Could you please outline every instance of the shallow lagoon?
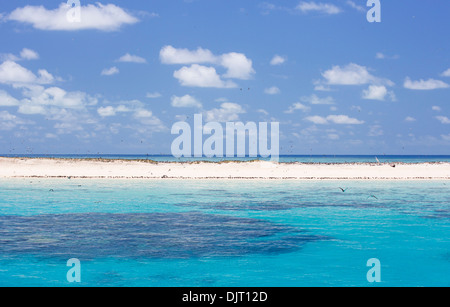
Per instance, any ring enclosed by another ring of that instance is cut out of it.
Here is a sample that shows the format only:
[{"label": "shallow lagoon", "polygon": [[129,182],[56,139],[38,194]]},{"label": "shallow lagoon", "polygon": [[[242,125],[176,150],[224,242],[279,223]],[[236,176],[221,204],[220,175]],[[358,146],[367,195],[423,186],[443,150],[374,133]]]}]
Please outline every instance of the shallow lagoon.
[{"label": "shallow lagoon", "polygon": [[[381,262],[382,286],[450,286],[450,193],[446,181],[302,181],[120,180],[0,179],[0,286],[74,286],[66,281],[67,260],[74,257],[80,259],[82,267],[82,286],[371,286],[366,279],[368,258],[378,258]],[[344,194],[338,187],[349,188]]]}]

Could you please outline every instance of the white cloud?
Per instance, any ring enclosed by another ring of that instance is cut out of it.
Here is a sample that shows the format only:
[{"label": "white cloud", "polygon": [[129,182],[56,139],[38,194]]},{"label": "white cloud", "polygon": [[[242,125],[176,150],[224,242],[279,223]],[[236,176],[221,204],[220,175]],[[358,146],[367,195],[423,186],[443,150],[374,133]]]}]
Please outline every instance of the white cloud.
[{"label": "white cloud", "polygon": [[239,114],[242,114],[247,112],[239,105],[235,103],[226,102],[221,104],[220,108],[217,108],[207,111],[204,112],[206,122],[214,121],[219,122],[228,122],[235,121],[239,120]]},{"label": "white cloud", "polygon": [[404,86],[404,87],[408,89],[415,90],[430,90],[448,88],[450,87],[448,84],[442,81],[433,79],[414,81],[412,81],[409,77],[405,79]]},{"label": "white cloud", "polygon": [[6,61],[0,65],[0,83],[5,83],[9,84],[14,83],[32,83],[36,82],[37,78],[33,73],[20,65],[14,62],[10,61]]},{"label": "white cloud", "polygon": [[441,135],[442,139],[446,141],[450,142],[450,134],[446,135]]},{"label": "white cloud", "polygon": [[405,121],[408,122],[414,122],[417,120],[414,118],[409,116],[405,118]]},{"label": "white cloud", "polygon": [[173,107],[182,108],[189,107],[198,108],[202,108],[202,104],[196,99],[193,97],[189,95],[187,95],[180,97],[176,96],[172,96],[171,100],[171,104]]},{"label": "white cloud", "polygon": [[349,116],[345,115],[331,115],[326,117],[316,116],[311,116],[304,119],[311,122],[315,124],[325,124],[332,123],[337,124],[358,125],[362,124],[365,122],[354,118],[350,118]]},{"label": "white cloud", "polygon": [[21,58],[13,54],[9,53],[4,53],[0,54],[0,61],[3,62],[7,61],[16,62],[21,60]]},{"label": "white cloud", "polygon": [[137,23],[139,20],[125,11],[125,10],[113,4],[109,4],[105,5],[98,3],[94,5],[90,4],[80,7],[80,12],[81,22],[70,22],[67,15],[71,7],[65,3],[61,3],[57,9],[49,10],[42,6],[33,6],[29,5],[22,8],[18,8],[6,17],[8,20],[15,21],[27,24],[31,24],[34,28],[41,30],[54,31],[67,31],[88,30],[93,29],[103,31],[117,31],[124,25]]},{"label": "white cloud", "polygon": [[69,92],[57,87],[51,87],[46,89],[40,86],[36,86],[32,88],[24,91],[23,93],[27,98],[22,99],[19,109],[19,113],[32,114],[47,114],[52,106],[53,107],[68,109],[84,110],[86,106],[92,106],[97,104],[97,99],[83,92]]},{"label": "white cloud", "polygon": [[10,61],[5,61],[0,66],[0,83],[11,84],[48,84],[52,83],[55,79],[48,71],[42,69],[38,71],[38,76],[22,66],[14,62]]},{"label": "white cloud", "polygon": [[337,66],[333,66],[332,69],[326,71],[322,74],[325,79],[327,84],[332,85],[353,85],[376,84],[385,84],[389,86],[393,86],[395,84],[391,81],[386,79],[382,79],[371,75],[366,67],[357,64],[351,63],[344,67]]},{"label": "white cloud", "polygon": [[165,46],[161,49],[160,54],[160,59],[163,64],[183,64],[216,63],[218,59],[210,50],[204,49],[199,47],[197,50],[193,51],[186,49],[178,49],[173,47],[169,45],[170,46]]},{"label": "white cloud", "polygon": [[[214,84],[213,86],[209,85],[206,87],[215,87],[226,88],[237,87],[233,82],[224,82],[213,67],[208,67],[198,64],[211,64],[211,65],[224,67],[226,70],[222,77],[227,78],[239,79],[246,80],[251,79],[255,72],[252,66],[252,60],[248,58],[243,54],[234,52],[227,53],[217,56],[213,54],[210,50],[199,48],[197,50],[179,49],[169,46],[164,46],[160,51],[160,59],[163,64],[192,64],[191,68],[185,67],[174,73],[181,77],[179,73],[188,74],[207,74],[213,78],[210,83]],[[185,82],[183,80],[182,84],[192,84],[187,86],[197,86],[204,87],[206,86],[194,85],[197,84],[198,75],[193,82],[189,81]],[[201,82],[200,84],[205,84],[205,82]],[[184,78],[175,78],[182,79],[186,81]]]},{"label": "white cloud", "polygon": [[102,117],[109,117],[114,116],[118,113],[123,113],[132,111],[126,106],[124,105],[120,105],[116,107],[111,106],[101,107],[97,109],[97,113]]},{"label": "white cloud", "polygon": [[30,60],[34,60],[39,59],[39,54],[33,50],[26,48],[25,48],[21,51],[20,56],[23,59]]},{"label": "white cloud", "polygon": [[274,86],[275,87],[266,88],[264,91],[265,94],[274,95],[278,94],[280,93],[280,89],[278,87]]},{"label": "white cloud", "polygon": [[231,78],[247,80],[250,79],[255,72],[252,66],[252,61],[245,56],[245,54],[232,52],[233,53],[228,53],[221,56],[220,64],[228,70],[224,76],[226,78]]},{"label": "white cloud", "polygon": [[305,120],[309,121],[315,124],[321,124],[319,125],[328,124],[328,122],[326,118],[319,116],[308,116],[310,117],[306,117]]},{"label": "white cloud", "polygon": [[336,124],[344,124],[359,125],[364,123],[364,121],[361,121],[354,118],[351,118],[345,115],[331,115],[327,117],[327,121],[328,120]]},{"label": "white cloud", "polygon": [[257,112],[260,113],[261,113],[267,116],[269,115],[269,112],[265,111],[267,110],[262,109],[258,109]]},{"label": "white cloud", "polygon": [[283,113],[290,114],[294,113],[297,110],[302,110],[300,111],[306,112],[310,110],[311,108],[302,104],[302,103],[297,102],[290,106],[288,110]]},{"label": "white cloud", "polygon": [[450,77],[450,67],[449,69],[442,73],[441,75],[444,77]]},{"label": "white cloud", "polygon": [[146,97],[152,99],[158,98],[162,96],[159,92],[156,92],[152,93],[148,93],[147,92]]},{"label": "white cloud", "polygon": [[182,86],[194,87],[227,88],[233,88],[237,86],[236,84],[231,81],[223,81],[217,73],[215,69],[216,68],[203,66],[196,64],[194,64],[189,67],[182,67],[181,69],[174,72],[174,77],[179,81]]},{"label": "white cloud", "polygon": [[19,105],[19,101],[13,97],[11,96],[6,92],[2,90],[0,90],[0,106],[15,106]]},{"label": "white cloud", "polygon": [[143,58],[135,55],[132,55],[128,53],[119,58],[116,62],[134,63],[140,64],[147,63],[146,59]]},{"label": "white cloud", "polygon": [[385,86],[381,86],[371,85],[368,89],[363,91],[363,95],[362,97],[363,99],[374,100],[385,100],[385,97],[388,93],[388,91],[386,87]]},{"label": "white cloud", "polygon": [[331,88],[327,86],[325,86],[322,84],[315,82],[315,86],[314,90],[316,91],[320,91],[327,92],[331,91]]},{"label": "white cloud", "polygon": [[34,60],[39,59],[39,54],[33,50],[27,48],[23,48],[19,56],[9,53],[4,53],[0,54],[0,61],[4,62],[6,61],[17,62],[23,60]]},{"label": "white cloud", "polygon": [[47,71],[43,69],[42,69],[38,71],[39,79],[38,77],[37,83],[44,84],[49,84],[53,83],[55,79],[52,74],[51,74]]},{"label": "white cloud", "polygon": [[340,8],[332,4],[326,3],[317,3],[312,1],[310,2],[300,2],[296,8],[298,10],[304,13],[315,12],[332,15],[341,13],[342,11]]},{"label": "white cloud", "polygon": [[101,73],[101,75],[106,76],[111,76],[119,73],[120,72],[118,68],[116,67],[112,67],[108,69],[104,69]]},{"label": "white cloud", "polygon": [[376,59],[381,59],[379,60],[387,59],[392,60],[397,59],[400,57],[397,55],[391,56],[383,54],[384,53],[378,52],[376,55]]},{"label": "white cloud", "polygon": [[436,119],[438,120],[443,124],[450,124],[450,119],[448,117],[442,116],[437,116]]},{"label": "white cloud", "polygon": [[137,109],[134,114],[135,118],[149,118],[153,117],[153,113],[151,111],[144,109]]},{"label": "white cloud", "polygon": [[270,62],[270,65],[277,66],[275,65],[280,65],[286,62],[286,57],[278,56],[280,55],[275,55]]},{"label": "white cloud", "polygon": [[1,120],[0,130],[8,131],[13,129],[17,127],[15,126],[27,124],[31,124],[32,122],[25,121],[15,115],[8,113],[10,112],[4,111],[0,111],[0,122]]},{"label": "white cloud", "polygon": [[366,12],[366,8],[365,8],[362,6],[357,4],[353,1],[350,1],[350,0],[346,2],[347,4],[348,5],[353,8],[360,12]]},{"label": "white cloud", "polygon": [[320,98],[316,95],[314,94],[310,96],[305,96],[301,98],[301,101],[309,103],[315,105],[331,105],[335,104],[334,99],[334,98],[330,96],[324,98]]},{"label": "white cloud", "polygon": [[29,115],[35,115],[39,114],[41,115],[45,115],[47,114],[47,110],[43,106],[37,105],[28,104],[24,104],[19,107],[18,112],[22,114]]},{"label": "white cloud", "polygon": [[433,106],[432,109],[434,111],[440,112],[441,111],[441,107],[437,106]]}]

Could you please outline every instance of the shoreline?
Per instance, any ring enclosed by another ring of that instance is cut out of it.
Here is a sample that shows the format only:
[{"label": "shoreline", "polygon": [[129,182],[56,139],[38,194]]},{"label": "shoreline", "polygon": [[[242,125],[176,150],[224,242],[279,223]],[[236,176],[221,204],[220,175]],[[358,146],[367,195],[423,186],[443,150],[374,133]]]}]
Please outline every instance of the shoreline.
[{"label": "shoreline", "polygon": [[404,163],[310,163],[277,163],[266,161],[234,161],[212,162],[205,161],[185,162],[159,162],[148,160],[77,159],[45,158],[6,158],[0,157],[0,178],[75,178],[88,179],[144,179],[165,180],[169,179],[190,180],[200,179],[217,180],[339,180],[450,180],[450,162]]}]

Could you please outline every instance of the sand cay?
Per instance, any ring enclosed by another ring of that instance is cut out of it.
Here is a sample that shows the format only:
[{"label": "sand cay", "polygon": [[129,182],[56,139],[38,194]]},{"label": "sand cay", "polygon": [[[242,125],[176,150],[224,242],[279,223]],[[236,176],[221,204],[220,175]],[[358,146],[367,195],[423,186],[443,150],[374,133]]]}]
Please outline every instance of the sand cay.
[{"label": "sand cay", "polygon": [[450,179],[450,163],[392,164],[365,163],[343,164],[276,163],[264,161],[211,163],[207,162],[173,163],[159,163],[152,161],[140,161],[92,159],[58,159],[36,158],[0,158],[0,178],[29,178],[33,177],[46,178],[114,178],[173,179],[253,179],[280,180],[284,179],[299,180],[446,180]]}]

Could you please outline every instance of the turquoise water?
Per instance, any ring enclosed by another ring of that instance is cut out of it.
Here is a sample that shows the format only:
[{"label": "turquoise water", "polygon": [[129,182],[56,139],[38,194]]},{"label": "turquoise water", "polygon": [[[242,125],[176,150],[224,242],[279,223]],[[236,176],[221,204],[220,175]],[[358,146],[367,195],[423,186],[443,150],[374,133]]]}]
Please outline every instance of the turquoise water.
[{"label": "turquoise water", "polygon": [[[234,181],[128,180],[34,179],[0,179],[0,286],[315,286],[450,286],[450,192],[447,181]],[[81,260],[81,284],[71,284],[66,281],[67,261],[70,257]],[[372,257],[381,261],[381,284],[372,284],[367,281],[367,262]],[[349,188],[344,194],[338,187]]]},{"label": "turquoise water", "polygon": [[[437,162],[450,162],[450,155],[282,155],[278,158],[280,163],[291,163],[295,162],[304,163],[377,163],[378,161],[382,163],[414,163]],[[176,158],[170,155],[129,155],[93,154],[82,155],[78,154],[62,154],[54,155],[38,154],[32,155],[28,154],[24,155],[11,155],[3,154],[2,157],[23,157],[46,158],[82,159],[94,159],[101,158],[108,159],[141,160],[151,160],[161,162],[177,162],[208,161],[214,162],[223,161],[245,161],[254,160],[256,159],[247,157],[243,158]],[[257,158],[261,160],[270,160],[270,158],[265,159]]]}]

